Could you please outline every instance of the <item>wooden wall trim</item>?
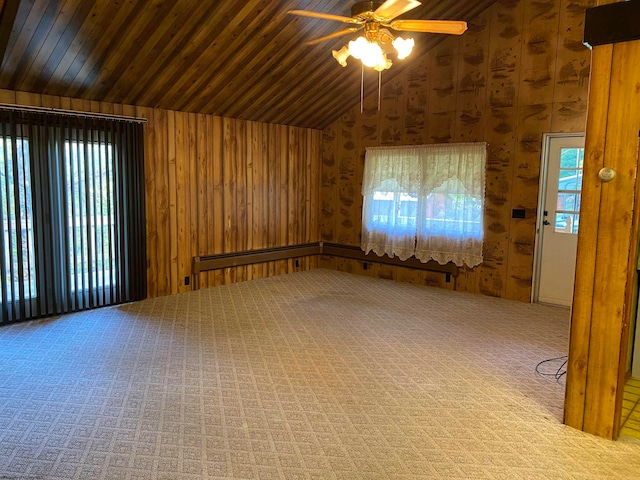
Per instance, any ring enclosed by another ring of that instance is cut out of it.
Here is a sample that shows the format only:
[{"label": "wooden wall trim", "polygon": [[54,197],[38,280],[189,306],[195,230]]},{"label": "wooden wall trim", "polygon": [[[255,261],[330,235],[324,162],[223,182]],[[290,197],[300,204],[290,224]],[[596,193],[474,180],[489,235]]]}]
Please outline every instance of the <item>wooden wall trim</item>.
[{"label": "wooden wall trim", "polygon": [[198,274],[207,271],[213,270],[254,264],[322,254],[322,249],[321,242],[315,242],[306,244],[260,249],[231,253],[202,256],[194,257],[192,263],[192,274]]},{"label": "wooden wall trim", "polygon": [[366,253],[359,247],[326,242],[325,241],[322,254],[340,257],[361,261],[409,268],[434,272],[444,273],[447,277],[447,283],[449,280],[449,276],[458,277],[459,273],[459,267],[452,263],[441,265],[437,262],[433,260],[423,263],[418,259],[413,257],[403,261],[396,257],[390,257],[387,255],[379,256],[372,252]]}]

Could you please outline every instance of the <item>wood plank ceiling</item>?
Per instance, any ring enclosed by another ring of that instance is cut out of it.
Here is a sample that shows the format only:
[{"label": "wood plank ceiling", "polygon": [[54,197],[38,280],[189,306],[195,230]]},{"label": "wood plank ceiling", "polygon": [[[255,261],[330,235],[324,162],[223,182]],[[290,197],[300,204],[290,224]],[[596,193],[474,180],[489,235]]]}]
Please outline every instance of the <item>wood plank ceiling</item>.
[{"label": "wood plank ceiling", "polygon": [[[330,0],[29,0],[0,0],[0,53],[2,57],[0,88],[21,91],[217,115],[249,120],[322,129],[359,101],[361,69],[354,60],[344,69],[332,58],[331,49],[340,49],[354,34],[305,47],[304,42],[346,28],[344,23],[286,15],[289,9],[304,9],[350,17],[351,1]],[[471,20],[496,0],[423,0],[423,5],[406,14],[402,18]],[[389,80],[411,61],[443,39],[442,35],[415,33],[416,51],[402,66],[399,62],[383,74],[383,82]]]}]

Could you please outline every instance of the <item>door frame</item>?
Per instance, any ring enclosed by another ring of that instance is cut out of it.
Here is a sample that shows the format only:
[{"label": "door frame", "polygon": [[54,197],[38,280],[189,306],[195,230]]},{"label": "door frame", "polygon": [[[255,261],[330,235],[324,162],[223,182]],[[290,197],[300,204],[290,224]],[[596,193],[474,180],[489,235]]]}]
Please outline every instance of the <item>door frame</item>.
[{"label": "door frame", "polygon": [[566,138],[585,137],[585,132],[574,132],[570,133],[543,133],[541,155],[538,196],[535,230],[533,266],[533,273],[531,295],[531,303],[538,303],[542,257],[543,232],[544,210],[546,201],[548,172],[549,168],[548,163],[548,158],[551,139],[560,138]]}]

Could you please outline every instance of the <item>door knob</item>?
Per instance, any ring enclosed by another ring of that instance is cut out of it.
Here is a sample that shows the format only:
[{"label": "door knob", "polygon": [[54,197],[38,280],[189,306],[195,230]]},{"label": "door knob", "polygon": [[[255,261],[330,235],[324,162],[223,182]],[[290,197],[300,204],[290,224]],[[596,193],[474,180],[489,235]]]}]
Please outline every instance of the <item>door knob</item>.
[{"label": "door knob", "polygon": [[550,225],[550,222],[549,221],[545,219],[543,222],[544,225]]}]

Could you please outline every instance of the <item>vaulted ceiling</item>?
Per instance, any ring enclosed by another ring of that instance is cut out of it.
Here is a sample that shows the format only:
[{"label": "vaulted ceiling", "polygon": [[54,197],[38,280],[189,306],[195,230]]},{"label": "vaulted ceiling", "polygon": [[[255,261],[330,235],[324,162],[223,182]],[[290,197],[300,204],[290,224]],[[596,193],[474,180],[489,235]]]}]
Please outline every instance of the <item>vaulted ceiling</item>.
[{"label": "vaulted ceiling", "polygon": [[[257,121],[322,128],[360,101],[361,68],[352,60],[345,69],[331,56],[331,49],[338,49],[355,35],[336,38],[308,47],[304,42],[346,28],[343,23],[286,14],[289,9],[302,9],[347,16],[354,2],[328,0],[0,0],[0,53],[1,59],[0,88],[21,91],[210,114]],[[423,0],[421,5],[401,18],[471,20],[496,0]],[[443,39],[444,35],[415,33],[416,49],[404,66]],[[403,66],[397,61],[391,69],[383,73],[383,83],[402,70]]]}]

